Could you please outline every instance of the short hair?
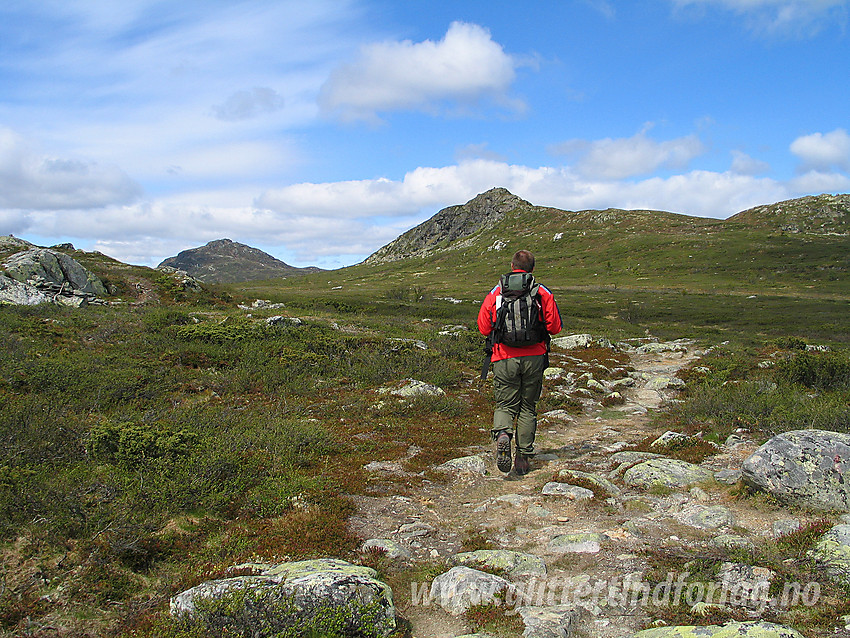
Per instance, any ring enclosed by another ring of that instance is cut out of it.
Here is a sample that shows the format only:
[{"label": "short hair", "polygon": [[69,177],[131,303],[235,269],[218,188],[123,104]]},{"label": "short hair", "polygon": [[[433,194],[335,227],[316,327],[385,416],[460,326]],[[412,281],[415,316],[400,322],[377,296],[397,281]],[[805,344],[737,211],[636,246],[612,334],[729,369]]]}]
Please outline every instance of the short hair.
[{"label": "short hair", "polygon": [[532,253],[527,250],[519,250],[513,255],[511,263],[513,269],[518,270],[523,270],[527,272],[532,272],[535,265],[535,259]]}]

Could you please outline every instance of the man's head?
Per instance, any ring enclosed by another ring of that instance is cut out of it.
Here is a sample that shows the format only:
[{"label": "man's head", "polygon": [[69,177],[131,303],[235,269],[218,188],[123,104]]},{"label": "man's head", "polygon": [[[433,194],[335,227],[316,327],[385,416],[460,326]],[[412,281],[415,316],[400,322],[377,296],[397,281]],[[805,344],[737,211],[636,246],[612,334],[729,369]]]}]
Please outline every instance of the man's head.
[{"label": "man's head", "polygon": [[529,273],[533,271],[535,263],[535,259],[532,253],[526,250],[518,250],[513,256],[511,263],[513,270],[523,270]]}]

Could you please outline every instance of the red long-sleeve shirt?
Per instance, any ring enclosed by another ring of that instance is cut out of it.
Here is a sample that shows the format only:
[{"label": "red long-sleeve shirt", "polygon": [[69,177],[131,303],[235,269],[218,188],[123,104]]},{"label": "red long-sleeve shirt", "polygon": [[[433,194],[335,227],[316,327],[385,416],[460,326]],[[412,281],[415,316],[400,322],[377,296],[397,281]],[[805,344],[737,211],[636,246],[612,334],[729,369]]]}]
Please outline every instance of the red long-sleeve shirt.
[{"label": "red long-sleeve shirt", "polygon": [[[559,310],[552,293],[542,285],[539,285],[539,291],[543,313],[544,323],[549,334],[554,335],[560,332],[562,328],[562,322]],[[496,299],[501,293],[500,284],[497,284],[489,293],[483,302],[479,311],[477,322],[479,330],[484,336],[489,336],[492,331],[496,316]],[[519,347],[513,347],[502,344],[493,344],[492,362],[505,359],[524,356],[540,355],[546,353],[546,344],[542,342],[531,346]],[[512,272],[526,272],[521,270],[515,270]]]}]

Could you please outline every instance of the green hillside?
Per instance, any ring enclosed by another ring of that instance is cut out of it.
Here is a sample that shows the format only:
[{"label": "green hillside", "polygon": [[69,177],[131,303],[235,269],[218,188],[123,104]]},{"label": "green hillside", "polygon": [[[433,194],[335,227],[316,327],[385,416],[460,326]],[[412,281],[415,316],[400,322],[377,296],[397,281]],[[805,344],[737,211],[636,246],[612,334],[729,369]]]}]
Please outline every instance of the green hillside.
[{"label": "green hillside", "polygon": [[[572,329],[600,328],[623,330],[641,324],[665,334],[678,331],[712,334],[734,333],[736,337],[793,332],[819,339],[847,341],[850,327],[850,238],[844,226],[806,227],[800,223],[804,211],[838,210],[845,224],[850,197],[825,195],[747,211],[725,221],[654,211],[605,210],[572,212],[521,203],[498,222],[467,237],[439,244],[426,255],[366,263],[293,281],[255,282],[234,285],[234,292],[278,300],[301,299],[303,304],[316,295],[358,306],[369,300],[411,300],[415,297],[453,297],[471,304],[479,302],[509,265],[512,252],[525,247],[537,256],[536,278],[556,292]],[[790,229],[784,218],[797,220],[796,232]],[[429,221],[409,232],[423,234]]]},{"label": "green hillside", "polygon": [[[422,487],[444,484],[434,466],[467,453],[470,446],[488,446],[493,407],[489,383],[478,384],[483,342],[474,325],[480,302],[519,247],[536,252],[538,279],[554,290],[564,317],[564,334],[587,332],[610,339],[691,338],[699,350],[712,345],[674,411],[659,417],[658,427],[697,432],[718,443],[743,425],[757,441],[804,424],[845,432],[850,428],[848,241],[833,225],[781,229],[770,212],[749,211],[725,222],[652,211],[563,211],[521,203],[481,226],[468,214],[463,223],[471,234],[429,243],[422,255],[280,280],[207,286],[201,293],[182,288],[179,279],[152,269],[123,264],[98,253],[68,250],[107,284],[113,305],[82,308],[0,306],[0,563],[0,636],[194,638],[203,635],[169,619],[169,597],[211,578],[229,576],[235,564],[328,556],[371,564],[384,571],[404,610],[410,585],[433,576],[434,562],[393,567],[379,555],[362,553],[350,525],[354,498],[415,497]],[[627,353],[595,348],[553,353],[553,362],[577,378],[590,367],[599,376],[629,366]],[[806,638],[832,636],[836,614],[850,613],[850,598],[833,594],[804,617],[776,616],[806,630]],[[538,409],[583,413],[586,387],[565,394],[545,393]],[[445,394],[404,400],[387,393],[411,378],[440,387]],[[773,568],[793,572],[803,559],[768,546]],[[471,547],[487,546],[479,530],[455,530],[459,544]],[[392,461],[405,468],[402,474],[367,472],[371,461]],[[723,497],[769,507],[739,487],[729,487]],[[833,352],[804,352],[806,345],[831,345]],[[283,303],[283,308],[251,304],[256,298]],[[705,620],[677,609],[679,620]],[[743,560],[742,556],[719,555],[710,561]],[[533,480],[549,480],[543,470]]]}]

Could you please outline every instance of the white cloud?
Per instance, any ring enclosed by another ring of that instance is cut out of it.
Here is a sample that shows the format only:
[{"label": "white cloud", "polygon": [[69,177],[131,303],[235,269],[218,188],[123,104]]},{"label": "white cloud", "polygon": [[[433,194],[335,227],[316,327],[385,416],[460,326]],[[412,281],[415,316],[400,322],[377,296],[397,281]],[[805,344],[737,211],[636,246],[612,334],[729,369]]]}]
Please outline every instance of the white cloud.
[{"label": "white cloud", "polygon": [[768,163],[758,160],[739,150],[732,150],[731,152],[733,159],[731,167],[731,172],[740,175],[757,175],[766,173],[771,169]]},{"label": "white cloud", "polygon": [[643,131],[632,137],[614,139],[608,138],[594,141],[572,140],[550,147],[550,151],[556,154],[565,154],[578,155],[579,159],[575,168],[581,175],[596,179],[622,179],[640,175],[651,174],[660,168],[682,169],[694,158],[704,153],[706,149],[699,138],[693,135],[661,142],[650,139]]},{"label": "white cloud", "polygon": [[758,33],[773,35],[789,34],[804,37],[814,35],[826,26],[846,23],[850,0],[671,0],[679,8],[698,8],[719,7],[744,16],[748,27]]},{"label": "white cloud", "polygon": [[227,98],[224,103],[213,107],[213,112],[218,119],[225,121],[238,121],[248,119],[280,110],[284,105],[284,99],[273,89],[266,87],[256,87],[251,90],[238,91]]},{"label": "white cloud", "polygon": [[54,157],[38,152],[33,145],[9,129],[0,128],[0,208],[33,210],[50,209],[94,208],[134,201],[141,195],[141,187],[117,167],[102,165],[92,161],[73,157]]},{"label": "white cloud", "polygon": [[347,120],[375,120],[377,112],[407,109],[435,110],[445,101],[467,103],[487,97],[507,101],[507,92],[515,77],[516,60],[504,52],[502,46],[492,40],[490,32],[479,25],[455,22],[450,25],[444,38],[438,42],[387,41],[364,46],[355,61],[338,67],[322,88],[319,101],[326,113],[338,115]]},{"label": "white cloud", "polygon": [[850,177],[844,174],[813,170],[796,177],[789,182],[789,187],[796,193],[820,193],[831,192],[833,193],[850,191]]},{"label": "white cloud", "polygon": [[850,172],[850,137],[846,130],[840,128],[825,134],[817,133],[799,137],[792,142],[790,146],[791,152],[802,160],[802,170],[812,170],[825,171],[832,168],[838,168]]}]

